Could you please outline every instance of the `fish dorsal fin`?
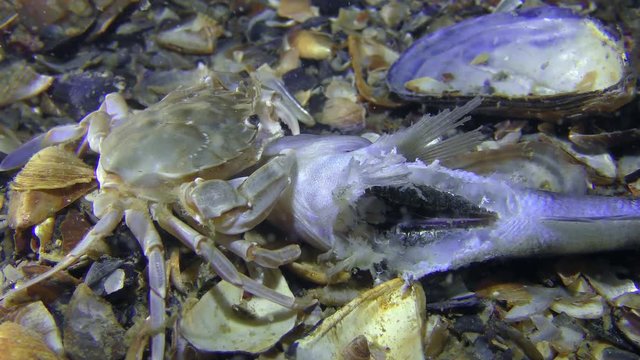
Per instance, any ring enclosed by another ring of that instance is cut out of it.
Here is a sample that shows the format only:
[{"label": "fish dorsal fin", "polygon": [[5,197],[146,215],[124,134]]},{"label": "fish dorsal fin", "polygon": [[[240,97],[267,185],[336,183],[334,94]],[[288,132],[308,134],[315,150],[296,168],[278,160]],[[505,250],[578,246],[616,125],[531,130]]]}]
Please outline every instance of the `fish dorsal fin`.
[{"label": "fish dorsal fin", "polygon": [[465,104],[450,110],[445,110],[434,116],[428,115],[423,116],[421,120],[409,127],[392,134],[382,136],[374,145],[386,150],[394,148],[409,160],[419,159],[427,163],[437,160],[442,160],[455,155],[469,151],[483,140],[483,136],[478,129],[469,132],[456,135],[434,144],[430,144],[435,140],[468,121],[470,117],[466,115],[481,104],[481,97],[476,97]]}]

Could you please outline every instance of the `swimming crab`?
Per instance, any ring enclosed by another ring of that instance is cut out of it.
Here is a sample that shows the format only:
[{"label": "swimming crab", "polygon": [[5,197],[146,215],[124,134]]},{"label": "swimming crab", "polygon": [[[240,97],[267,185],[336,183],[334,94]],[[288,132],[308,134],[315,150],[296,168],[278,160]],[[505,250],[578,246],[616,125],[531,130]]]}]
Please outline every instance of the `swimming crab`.
[{"label": "swimming crab", "polygon": [[[165,331],[161,331],[165,322],[165,302],[167,283],[163,245],[153,221],[208,261],[221,278],[253,294],[290,308],[300,308],[306,306],[302,301],[282,295],[238,271],[231,261],[216,247],[216,240],[223,241],[226,248],[243,259],[267,267],[276,267],[294,260],[300,255],[299,245],[288,245],[276,250],[268,250],[236,237],[264,220],[278,197],[289,184],[293,158],[285,151],[245,177],[234,177],[258,161],[266,144],[284,133],[276,117],[280,116],[293,132],[297,132],[298,124],[290,109],[298,104],[280,104],[293,100],[274,79],[241,84],[235,89],[229,89],[214,79],[209,78],[198,86],[173,91],[158,103],[138,112],[131,112],[120,94],[108,94],[99,109],[88,115],[77,124],[58,127],[24,145],[5,159],[0,166],[4,169],[20,165],[40,148],[83,137],[88,146],[99,155],[96,172],[99,187],[93,203],[93,211],[99,220],[77,245],[55,267],[23,284],[20,289],[33,285],[68,267],[85,254],[95,241],[109,235],[123,218],[139,243],[148,261],[150,327],[157,333],[152,337],[151,356],[156,359],[164,357]],[[198,230],[188,224],[189,220],[197,224]],[[11,291],[1,299],[11,296]]]}]

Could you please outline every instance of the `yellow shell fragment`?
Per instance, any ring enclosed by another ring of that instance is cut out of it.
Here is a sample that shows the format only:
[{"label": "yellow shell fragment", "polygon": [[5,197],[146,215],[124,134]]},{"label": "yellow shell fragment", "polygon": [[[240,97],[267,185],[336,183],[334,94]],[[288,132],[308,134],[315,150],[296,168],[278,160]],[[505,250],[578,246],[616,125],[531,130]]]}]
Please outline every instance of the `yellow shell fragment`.
[{"label": "yellow shell fragment", "polygon": [[351,101],[345,98],[332,98],[327,100],[324,108],[318,120],[319,123],[331,126],[331,127],[343,130],[355,130],[363,128],[365,123],[366,110],[363,105]]},{"label": "yellow shell fragment", "polygon": [[[226,352],[239,351],[250,353],[259,353],[268,350],[285,334],[292,329],[295,324],[297,316],[297,312],[262,298],[254,297],[248,300],[243,300],[243,290],[225,281],[221,281],[201,298],[193,307],[185,310],[179,323],[181,335],[199,350],[206,351]],[[265,285],[286,296],[294,297],[284,278],[278,269],[269,269],[265,274]]]},{"label": "yellow shell fragment", "polygon": [[301,23],[308,19],[319,15],[319,11],[317,7],[312,6],[310,0],[281,0],[278,7],[277,12],[278,16],[285,17]]},{"label": "yellow shell fragment", "polygon": [[37,301],[21,306],[13,307],[11,311],[6,317],[7,320],[11,320],[26,328],[31,330],[35,333],[39,334],[50,349],[60,356],[64,356],[65,351],[62,342],[61,334],[53,317],[42,301]]},{"label": "yellow shell fragment", "polygon": [[344,131],[355,131],[364,128],[365,124],[366,110],[364,106],[358,102],[358,98],[357,89],[349,81],[334,78],[327,86],[324,92],[327,100],[322,111],[318,117],[318,122]]},{"label": "yellow shell fragment", "polygon": [[326,269],[322,269],[319,265],[309,262],[296,261],[289,264],[287,264],[287,268],[298,276],[306,280],[319,285],[338,284],[347,282],[350,278],[350,273],[346,271],[340,271],[332,276],[328,276]]},{"label": "yellow shell fragment", "polygon": [[37,224],[54,215],[60,210],[72,203],[82,196],[93,190],[96,186],[95,182],[84,184],[78,184],[67,188],[51,190],[15,191],[11,192],[9,204],[8,217],[8,223],[11,228],[25,228]]},{"label": "yellow shell fragment", "polygon": [[469,63],[472,65],[483,65],[487,64],[490,58],[490,54],[486,52],[484,52],[479,54]]},{"label": "yellow shell fragment", "polygon": [[289,48],[291,49],[286,50],[281,54],[279,62],[277,66],[274,70],[279,77],[290,71],[298,68],[301,66],[301,62],[300,55],[298,50],[294,48]]},{"label": "yellow shell fragment", "polygon": [[369,84],[369,78],[374,74],[384,72],[398,59],[399,55],[394,51],[372,39],[365,38],[354,34],[349,36],[348,43],[349,53],[351,57],[351,63],[354,73],[356,86],[360,95],[365,99],[377,105],[388,107],[396,107],[401,105],[389,97],[389,91],[385,84],[384,87],[381,80],[379,86],[375,87]]},{"label": "yellow shell fragment", "polygon": [[8,220],[10,228],[25,228],[42,222],[90,191],[96,186],[94,170],[83,162],[72,152],[62,146],[46,147],[32,157],[16,177],[11,185],[11,189],[8,216]]},{"label": "yellow shell fragment", "polygon": [[62,146],[55,146],[45,148],[33,156],[20,172],[16,176],[11,186],[12,190],[16,191],[39,190],[62,189],[77,184],[84,183],[82,184],[91,183],[95,178],[95,174],[94,170],[83,162],[71,151],[67,150]]},{"label": "yellow shell fragment", "polygon": [[33,232],[39,240],[39,246],[38,253],[41,259],[45,259],[51,261],[57,262],[61,261],[64,255],[58,251],[54,251],[51,253],[48,251],[55,247],[53,243],[53,234],[55,230],[55,217],[49,217],[44,221],[34,227]]},{"label": "yellow shell fragment", "polygon": [[0,350],[0,360],[27,359],[54,360],[59,358],[52,350],[48,348],[42,339],[37,333],[33,332],[14,322],[5,322],[0,325]]},{"label": "yellow shell fragment", "polygon": [[353,350],[353,342],[356,338],[361,348],[363,337],[367,339],[367,348],[373,353],[382,348],[386,359],[424,359],[423,342],[425,331],[424,321],[425,317],[425,297],[422,287],[418,282],[407,286],[402,279],[394,279],[364,293],[327,318],[308,336],[297,342],[296,358],[301,359],[345,359],[345,355]]},{"label": "yellow shell fragment", "polygon": [[328,59],[332,56],[334,45],[330,36],[323,33],[306,30],[299,30],[301,31],[296,31],[291,34],[289,39],[291,47],[298,50],[299,55],[301,59],[322,60]]},{"label": "yellow shell fragment", "polygon": [[417,93],[424,94],[439,94],[443,92],[450,91],[451,87],[444,83],[430,77],[422,77],[411,80],[405,83],[405,86],[407,89]]}]

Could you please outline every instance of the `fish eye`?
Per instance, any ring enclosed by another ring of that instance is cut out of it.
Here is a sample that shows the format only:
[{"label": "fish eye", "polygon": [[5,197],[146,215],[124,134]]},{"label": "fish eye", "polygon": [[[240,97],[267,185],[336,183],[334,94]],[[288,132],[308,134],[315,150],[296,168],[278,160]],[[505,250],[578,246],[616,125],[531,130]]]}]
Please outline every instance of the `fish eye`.
[{"label": "fish eye", "polygon": [[251,114],[245,121],[246,123],[256,127],[260,124],[260,119],[258,115],[256,114]]}]

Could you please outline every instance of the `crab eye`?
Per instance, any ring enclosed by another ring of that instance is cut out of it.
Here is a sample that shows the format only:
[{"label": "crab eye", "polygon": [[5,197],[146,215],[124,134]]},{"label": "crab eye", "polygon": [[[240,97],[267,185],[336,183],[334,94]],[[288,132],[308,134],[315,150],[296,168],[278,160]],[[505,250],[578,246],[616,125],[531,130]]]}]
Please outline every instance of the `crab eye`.
[{"label": "crab eye", "polygon": [[260,124],[260,119],[258,115],[256,114],[252,114],[254,115],[250,115],[245,121],[246,123],[256,127]]}]

